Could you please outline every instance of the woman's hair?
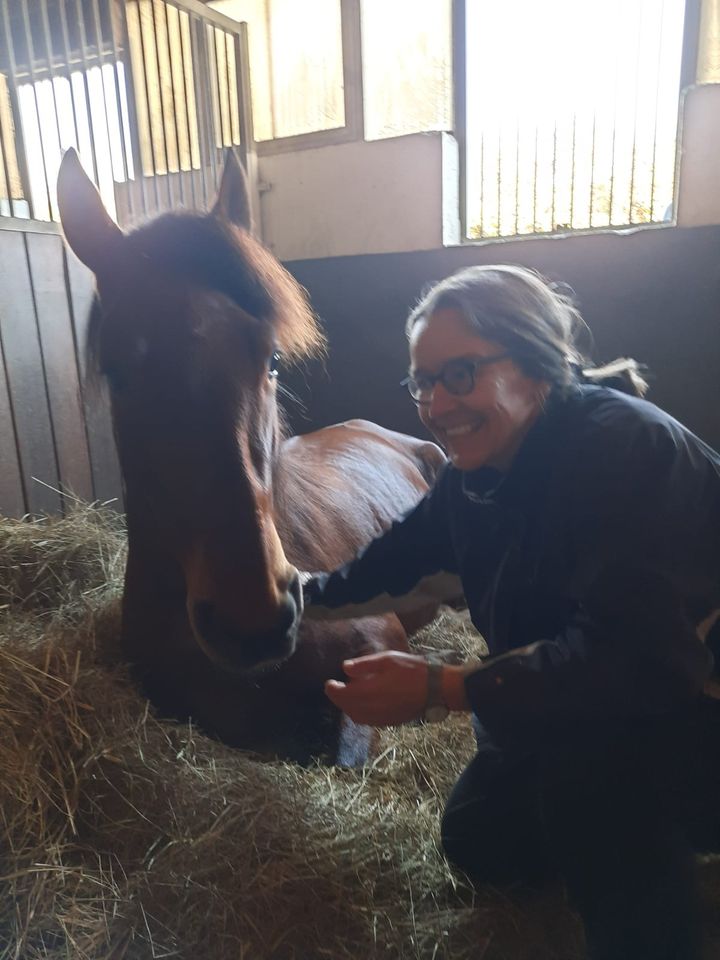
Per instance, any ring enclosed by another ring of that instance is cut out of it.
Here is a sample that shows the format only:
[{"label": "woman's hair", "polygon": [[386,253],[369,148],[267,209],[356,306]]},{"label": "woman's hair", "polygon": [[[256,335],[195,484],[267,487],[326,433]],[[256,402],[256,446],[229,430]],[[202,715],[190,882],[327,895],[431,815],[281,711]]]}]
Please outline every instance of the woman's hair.
[{"label": "woman's hair", "polygon": [[443,308],[458,309],[477,334],[504,347],[527,376],[548,382],[563,391],[578,380],[602,383],[638,396],[645,395],[647,385],[635,360],[621,357],[602,367],[593,367],[586,358],[578,342],[582,338],[591,339],[590,332],[573,301],[573,294],[568,286],[549,282],[528,268],[512,265],[482,265],[465,269],[435,284],[423,297],[408,317],[406,328],[408,337],[415,324]]}]

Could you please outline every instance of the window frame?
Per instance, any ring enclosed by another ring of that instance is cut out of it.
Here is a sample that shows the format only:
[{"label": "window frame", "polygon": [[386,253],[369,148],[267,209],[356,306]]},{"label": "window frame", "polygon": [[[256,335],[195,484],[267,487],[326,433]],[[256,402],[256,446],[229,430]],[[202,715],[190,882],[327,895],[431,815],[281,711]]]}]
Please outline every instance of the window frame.
[{"label": "window frame", "polygon": [[[467,209],[467,86],[466,77],[467,35],[466,28],[468,0],[452,0],[452,36],[451,43],[453,87],[453,126],[452,133],[458,145],[458,189],[459,203],[460,245],[511,239],[524,239],[535,236],[549,236],[558,235],[557,231],[482,237],[478,239],[468,236]],[[576,234],[600,231],[616,231],[629,228],[666,226],[674,224],[680,153],[682,91],[696,82],[698,60],[702,5],[703,0],[685,0],[684,9],[676,135],[675,173],[673,195],[673,218],[670,224],[653,222],[629,224],[625,226],[604,225],[573,229],[567,233]]]},{"label": "window frame", "polygon": [[340,0],[341,36],[345,124],[341,127],[260,141],[253,139],[255,152],[260,157],[364,140],[364,121],[360,0]]}]

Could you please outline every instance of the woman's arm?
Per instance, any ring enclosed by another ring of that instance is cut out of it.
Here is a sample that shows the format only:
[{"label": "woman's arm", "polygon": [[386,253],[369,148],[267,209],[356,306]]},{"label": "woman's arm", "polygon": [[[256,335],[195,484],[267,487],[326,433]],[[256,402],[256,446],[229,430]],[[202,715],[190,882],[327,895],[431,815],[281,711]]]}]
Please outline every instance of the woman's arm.
[{"label": "woman's arm", "polygon": [[366,547],[351,561],[333,572],[313,574],[306,578],[303,587],[306,616],[311,619],[343,619],[392,612],[402,613],[457,598],[462,592],[451,542],[446,504],[447,492],[441,475],[437,484],[414,509]]},{"label": "woman's arm", "polygon": [[[423,718],[428,703],[429,662],[422,656],[397,652],[383,652],[343,662],[343,668],[347,677],[346,681],[328,680],[325,686],[326,693],[333,703],[356,722],[379,727],[404,723]],[[441,698],[450,711],[467,711],[471,708],[465,692],[465,676],[478,667],[477,662],[463,665],[442,665],[441,670]]]}]

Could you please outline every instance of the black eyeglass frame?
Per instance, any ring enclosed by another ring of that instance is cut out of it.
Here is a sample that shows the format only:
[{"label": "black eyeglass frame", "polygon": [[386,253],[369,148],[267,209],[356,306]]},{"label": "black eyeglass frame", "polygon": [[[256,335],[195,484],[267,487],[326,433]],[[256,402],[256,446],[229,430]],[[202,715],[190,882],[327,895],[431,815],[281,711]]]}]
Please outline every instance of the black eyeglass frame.
[{"label": "black eyeglass frame", "polygon": [[[473,358],[457,358],[448,360],[436,375],[423,375],[423,380],[429,383],[431,389],[429,399],[421,399],[413,393],[413,383],[417,388],[417,380],[411,375],[401,381],[400,386],[406,388],[415,404],[419,406],[429,405],[432,401],[432,394],[437,383],[441,383],[447,392],[453,396],[465,396],[471,393],[475,387],[478,370],[483,369],[495,363],[512,358],[509,352],[499,354]],[[446,379],[447,370],[453,367],[467,370],[468,382],[467,388],[458,388]]]}]

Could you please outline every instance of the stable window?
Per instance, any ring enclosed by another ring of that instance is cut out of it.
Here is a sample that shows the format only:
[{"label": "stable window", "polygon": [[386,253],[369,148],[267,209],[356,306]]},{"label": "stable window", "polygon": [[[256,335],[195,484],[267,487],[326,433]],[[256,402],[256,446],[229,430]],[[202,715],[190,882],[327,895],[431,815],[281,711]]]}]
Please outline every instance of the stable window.
[{"label": "stable window", "polygon": [[462,131],[465,235],[470,239],[661,222],[671,219],[686,0],[505,0],[501,3],[466,0],[463,11],[462,70],[458,78],[463,108],[458,120]]},{"label": "stable window", "polygon": [[244,98],[245,29],[189,0],[0,0],[0,217],[57,221],[56,178],[63,150],[75,146],[84,165],[98,187],[107,209],[121,222],[179,205],[200,205],[213,195],[224,149],[233,145],[246,149],[249,136]]}]

